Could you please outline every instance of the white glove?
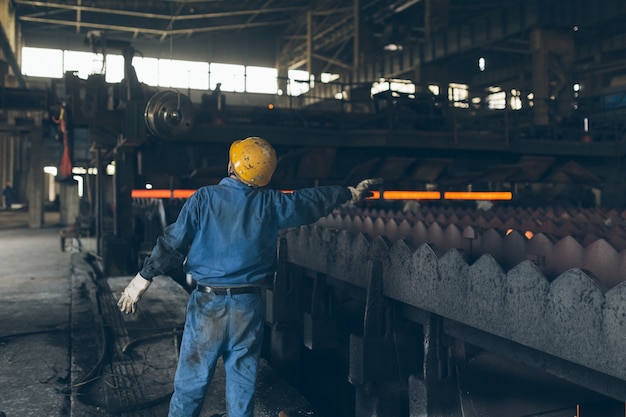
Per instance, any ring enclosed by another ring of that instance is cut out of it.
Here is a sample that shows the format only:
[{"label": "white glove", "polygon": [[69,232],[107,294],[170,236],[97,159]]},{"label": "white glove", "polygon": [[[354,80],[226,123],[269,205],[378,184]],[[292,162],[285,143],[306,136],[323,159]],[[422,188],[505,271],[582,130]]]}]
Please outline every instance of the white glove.
[{"label": "white glove", "polygon": [[383,183],[383,178],[375,178],[373,179],[367,179],[362,181],[358,183],[356,187],[348,187],[352,194],[352,202],[355,203],[361,201],[370,195],[369,190],[374,187]]},{"label": "white glove", "polygon": [[151,284],[151,281],[144,278],[138,273],[137,274],[128,285],[123,292],[117,304],[121,311],[127,314],[134,314],[136,310],[136,304]]}]

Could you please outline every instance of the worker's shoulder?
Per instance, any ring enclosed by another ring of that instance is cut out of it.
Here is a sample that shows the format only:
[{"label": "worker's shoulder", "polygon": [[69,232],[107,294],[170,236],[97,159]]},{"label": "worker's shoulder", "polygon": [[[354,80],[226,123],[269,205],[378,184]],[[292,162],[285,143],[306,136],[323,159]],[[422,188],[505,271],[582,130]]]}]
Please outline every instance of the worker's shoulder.
[{"label": "worker's shoulder", "polygon": [[194,195],[198,195],[199,196],[204,194],[208,194],[212,193],[229,186],[230,185],[232,185],[228,178],[223,178],[219,183],[206,185],[199,187],[194,193]]},{"label": "worker's shoulder", "polygon": [[245,195],[250,191],[250,187],[236,180],[229,178],[224,178],[217,184],[213,184],[200,187],[193,193],[190,199],[200,200],[231,196],[236,195]]}]

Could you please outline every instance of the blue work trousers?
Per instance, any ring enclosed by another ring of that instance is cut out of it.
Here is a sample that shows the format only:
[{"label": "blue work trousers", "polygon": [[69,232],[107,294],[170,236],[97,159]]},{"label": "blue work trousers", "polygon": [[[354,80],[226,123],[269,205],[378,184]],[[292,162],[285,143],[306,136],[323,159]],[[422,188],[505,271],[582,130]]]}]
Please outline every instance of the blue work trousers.
[{"label": "blue work trousers", "polygon": [[262,347],[264,315],[264,302],[261,294],[217,295],[196,290],[191,293],[187,308],[186,321],[180,351],[180,355],[174,381],[174,392],[170,402],[169,417],[184,417],[199,416],[207,389],[215,372],[216,364],[220,356],[224,359],[226,381],[225,392],[228,417],[254,417],[254,396],[259,359]]}]

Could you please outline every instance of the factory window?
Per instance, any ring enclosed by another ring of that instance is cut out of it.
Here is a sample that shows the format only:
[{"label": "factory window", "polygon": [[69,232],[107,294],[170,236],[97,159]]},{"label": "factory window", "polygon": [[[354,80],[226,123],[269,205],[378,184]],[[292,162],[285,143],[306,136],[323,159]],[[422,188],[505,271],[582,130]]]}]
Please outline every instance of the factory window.
[{"label": "factory window", "polygon": [[502,91],[490,94],[487,98],[488,104],[489,109],[505,109],[506,105],[506,93],[503,91]]},{"label": "factory window", "polygon": [[400,93],[411,95],[411,94],[415,94],[416,89],[415,84],[407,80],[396,79],[392,79],[390,83],[390,88],[392,91],[396,91]]},{"label": "factory window", "polygon": [[464,108],[468,108],[469,106],[468,100],[469,96],[469,90],[468,85],[464,84],[450,83],[448,90],[448,99],[452,102],[454,107]]},{"label": "factory window", "polygon": [[[132,60],[132,65],[139,81],[150,86],[204,90],[215,89],[218,82],[222,91],[278,94],[277,70],[275,68],[226,64],[151,58],[136,56]],[[120,83],[124,78],[124,58],[120,55],[107,54],[106,58],[101,54],[87,52],[40,48],[22,47],[22,70],[24,75],[51,78],[62,78],[64,73],[68,71],[75,73],[79,78],[86,79],[93,74],[104,74],[107,83]],[[288,75],[288,94],[298,96],[309,91],[313,82],[308,72],[300,70],[289,70]],[[329,82],[338,78],[338,74],[323,74],[323,82]]]},{"label": "factory window", "polygon": [[521,93],[520,91],[516,89],[512,89],[511,92],[511,96],[509,102],[510,106],[512,110],[521,110],[522,108],[522,104]]},{"label": "factory window", "polygon": [[275,68],[248,66],[246,69],[246,91],[252,93],[257,93],[276,94],[278,89],[277,78],[278,72]]},{"label": "factory window", "polygon": [[[123,56],[119,55],[107,55],[105,64],[106,68],[105,71],[105,81],[108,83],[120,83],[124,78],[124,60]],[[137,57],[132,61],[134,62]]]},{"label": "factory window", "polygon": [[29,76],[56,78],[61,78],[63,75],[63,54],[61,50],[55,49],[34,48],[24,47],[22,50],[22,71],[24,75]]},{"label": "factory window", "polygon": [[155,58],[150,58],[134,57],[132,62],[139,81],[148,85],[153,86],[157,86],[159,81],[159,60]]},{"label": "factory window", "polygon": [[310,76],[307,71],[299,70],[288,70],[288,86],[287,90],[288,95],[294,96],[298,96],[303,94],[309,91]]},{"label": "factory window", "polygon": [[387,91],[404,94],[409,96],[415,94],[416,89],[415,84],[408,80],[398,79],[380,79],[379,81],[372,84],[371,93],[372,96]]},{"label": "factory window", "polygon": [[72,72],[82,79],[87,79],[90,74],[104,74],[106,69],[105,67],[104,56],[101,54],[96,54],[88,52],[70,51],[63,51],[63,68],[64,72]]},{"label": "factory window", "polygon": [[506,106],[506,92],[502,91],[500,87],[490,87],[489,90],[490,94],[487,97],[488,109],[504,109]]},{"label": "factory window", "polygon": [[438,85],[434,84],[429,84],[428,87],[428,89],[433,95],[438,96],[440,95],[440,88]]},{"label": "factory window", "polygon": [[209,68],[210,70],[210,88],[215,90],[217,83],[221,83],[221,91],[238,92],[245,92],[245,67],[242,65],[227,64],[219,63],[211,63]]},{"label": "factory window", "polygon": [[321,73],[320,76],[320,81],[323,83],[329,83],[339,79],[340,77],[340,75],[339,74],[329,73]]},{"label": "factory window", "polygon": [[159,80],[158,84],[160,87],[183,88],[190,88],[204,90],[208,90],[208,80],[207,75],[209,68],[209,63],[177,60],[159,59]]}]

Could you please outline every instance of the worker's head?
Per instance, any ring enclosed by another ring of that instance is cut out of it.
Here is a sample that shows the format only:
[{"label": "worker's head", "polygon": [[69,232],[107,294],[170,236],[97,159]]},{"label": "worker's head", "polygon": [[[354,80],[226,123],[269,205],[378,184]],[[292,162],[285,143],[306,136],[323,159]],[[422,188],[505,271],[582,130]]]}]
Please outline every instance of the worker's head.
[{"label": "worker's head", "polygon": [[271,145],[265,140],[259,137],[249,137],[242,140],[238,140],[232,143],[229,153],[229,174],[235,175],[239,180],[248,185],[258,187],[264,186],[269,183],[277,165],[277,159],[275,151]]}]

